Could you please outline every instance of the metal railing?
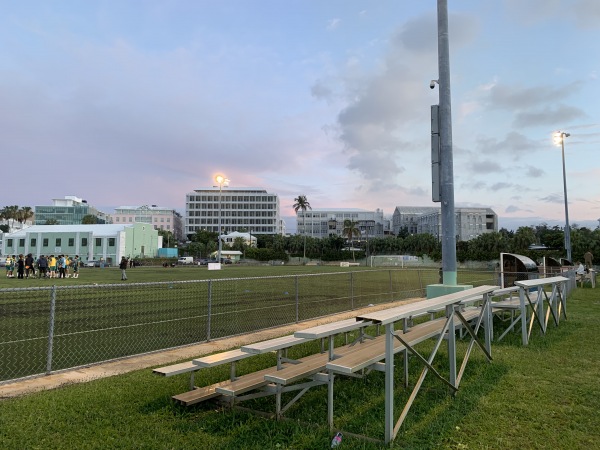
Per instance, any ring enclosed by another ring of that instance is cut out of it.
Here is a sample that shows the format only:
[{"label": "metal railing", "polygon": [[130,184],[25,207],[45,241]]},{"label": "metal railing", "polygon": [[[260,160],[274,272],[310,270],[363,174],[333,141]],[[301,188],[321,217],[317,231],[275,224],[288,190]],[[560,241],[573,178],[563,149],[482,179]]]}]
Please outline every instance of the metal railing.
[{"label": "metal railing", "polygon": [[[146,353],[184,346],[275,327],[377,304],[424,296],[428,284],[438,283],[438,271],[429,269],[382,269],[332,273],[170,282],[66,286],[13,289],[0,289],[0,384],[15,380]],[[494,284],[493,272],[469,272],[463,275],[458,276],[469,284]]]}]

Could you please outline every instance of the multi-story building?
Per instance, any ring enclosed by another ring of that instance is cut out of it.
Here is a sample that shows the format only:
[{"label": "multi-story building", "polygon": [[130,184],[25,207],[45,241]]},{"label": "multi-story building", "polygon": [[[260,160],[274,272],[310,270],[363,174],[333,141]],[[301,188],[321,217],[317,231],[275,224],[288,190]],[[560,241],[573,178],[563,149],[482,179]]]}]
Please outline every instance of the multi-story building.
[{"label": "multi-story building", "polygon": [[118,224],[145,223],[153,226],[154,229],[160,229],[172,232],[177,238],[181,238],[181,215],[176,211],[172,209],[155,205],[144,205],[142,206],[123,206],[116,208],[113,217],[113,223]]},{"label": "multi-story building", "polygon": [[[442,236],[441,213],[441,208],[435,207],[396,207],[393,217],[393,233],[398,234],[403,227],[411,234],[430,233],[439,240]],[[475,238],[483,234],[498,231],[498,218],[495,212],[489,208],[455,208],[456,230],[457,240],[462,241],[467,241]]]},{"label": "multi-story building", "polygon": [[88,215],[95,216],[98,224],[103,224],[110,223],[110,216],[89,205],[86,200],[73,196],[65,196],[65,199],[52,199],[53,204],[48,206],[35,206],[34,225],[43,225],[47,224],[68,225],[81,224],[84,217]]},{"label": "multi-story building", "polygon": [[372,211],[354,208],[337,208],[321,209],[315,208],[307,211],[298,210],[297,215],[297,233],[317,238],[324,238],[333,235],[341,236],[344,228],[344,220],[350,220],[356,223],[356,227],[361,233],[361,239],[367,239],[371,237],[383,237],[385,230],[385,220],[383,216],[383,211],[379,209]]},{"label": "multi-story building", "polygon": [[79,255],[82,261],[103,259],[108,265],[116,265],[122,256],[138,258],[153,257],[157,256],[159,240],[157,231],[146,224],[138,224],[66,225],[36,225],[4,235],[2,243],[2,253],[15,255],[32,253],[36,259],[41,255],[54,255],[63,254],[72,256]]},{"label": "multi-story building", "polygon": [[250,231],[253,235],[264,234],[281,234],[283,230],[280,214],[279,197],[260,188],[226,188],[213,187],[196,189],[186,195],[185,236],[192,234],[199,230],[218,232],[220,220],[222,234],[235,231]]}]

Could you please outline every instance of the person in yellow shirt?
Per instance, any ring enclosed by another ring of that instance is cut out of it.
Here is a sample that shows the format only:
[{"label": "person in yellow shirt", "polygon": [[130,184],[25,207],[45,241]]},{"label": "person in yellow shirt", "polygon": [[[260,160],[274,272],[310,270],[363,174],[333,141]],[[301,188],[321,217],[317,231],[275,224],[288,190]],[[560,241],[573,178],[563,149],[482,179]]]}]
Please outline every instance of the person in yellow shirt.
[{"label": "person in yellow shirt", "polygon": [[68,278],[70,277],[69,270],[69,266],[70,268],[71,261],[69,257],[65,255],[65,277]]},{"label": "person in yellow shirt", "polygon": [[50,278],[56,278],[56,272],[57,266],[56,268],[57,261],[53,254],[51,255],[48,260],[49,271],[50,273]]}]

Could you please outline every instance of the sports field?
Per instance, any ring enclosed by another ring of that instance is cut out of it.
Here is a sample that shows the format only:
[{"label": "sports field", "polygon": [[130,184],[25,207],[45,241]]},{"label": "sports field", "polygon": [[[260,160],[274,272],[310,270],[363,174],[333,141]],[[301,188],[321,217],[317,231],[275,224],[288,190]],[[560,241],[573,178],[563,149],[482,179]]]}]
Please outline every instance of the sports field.
[{"label": "sports field", "polygon": [[[222,271],[208,271],[205,266],[167,268],[159,267],[140,267],[128,270],[128,282],[120,282],[120,271],[115,268],[83,268],[79,279],[2,279],[0,286],[0,353],[3,363],[0,367],[0,381],[9,380],[149,352],[270,328],[374,304],[424,296],[426,285],[437,282],[437,271],[429,269],[391,269],[343,268],[332,266],[226,266]],[[489,283],[491,275],[487,273],[465,272],[460,275],[468,284]]]},{"label": "sports field", "polygon": [[[544,337],[535,332],[528,347],[522,347],[518,333],[510,334],[507,340],[494,343],[492,349],[493,362],[487,363],[479,351],[474,351],[455,399],[448,395],[448,389],[434,377],[428,377],[393,447],[407,449],[600,449],[600,410],[597,400],[600,396],[600,359],[595,356],[600,340],[597,322],[600,315],[600,305],[596,289],[581,288],[574,291],[568,302],[568,318],[557,327],[550,327]],[[332,436],[325,424],[327,391],[325,386],[311,389],[286,415],[292,420],[278,422],[249,413],[219,407],[209,403],[187,408],[174,404],[169,397],[188,389],[188,377],[159,378],[146,369],[128,374],[0,402],[0,447],[7,450],[29,448],[57,449],[154,448],[182,449],[200,447],[208,449],[311,449],[328,448]],[[337,376],[335,395],[335,424],[343,430],[375,437],[383,435],[383,373],[374,372],[362,380]],[[241,361],[238,373],[255,371],[273,364],[272,354]],[[384,445],[360,440],[345,434],[341,449],[381,449]],[[212,383],[228,376],[228,367],[205,370],[197,379],[198,384]],[[274,401],[271,397],[252,401],[247,405],[265,411],[273,411]],[[405,401],[409,393],[397,383],[396,402]],[[411,385],[416,382],[417,370],[411,372]]]}]

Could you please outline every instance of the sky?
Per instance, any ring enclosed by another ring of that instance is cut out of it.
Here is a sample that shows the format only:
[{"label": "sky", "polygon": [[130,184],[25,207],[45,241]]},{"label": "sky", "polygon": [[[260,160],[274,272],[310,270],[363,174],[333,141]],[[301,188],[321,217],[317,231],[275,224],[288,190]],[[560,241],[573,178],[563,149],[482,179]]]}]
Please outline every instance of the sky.
[{"label": "sky", "polygon": [[[304,194],[313,208],[380,208],[390,218],[396,206],[440,206],[431,200],[430,105],[438,104],[439,89],[429,89],[430,81],[438,78],[436,0],[367,0],[53,0],[0,0],[0,141],[5,187],[0,194],[0,206],[17,204],[21,206],[49,205],[52,199],[74,194],[108,213],[120,205],[159,205],[185,211],[185,194],[213,184],[215,173],[225,174],[232,187],[260,187],[280,196],[282,216],[294,216],[294,198]],[[455,207],[490,207],[498,214],[500,226],[515,230],[520,225],[565,225],[561,148],[552,143],[552,133],[558,129],[571,134],[564,142],[570,223],[595,228],[600,217],[600,44],[600,0],[448,0]],[[287,230],[296,230],[291,218]]]}]

